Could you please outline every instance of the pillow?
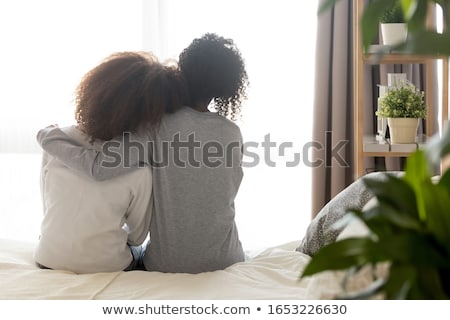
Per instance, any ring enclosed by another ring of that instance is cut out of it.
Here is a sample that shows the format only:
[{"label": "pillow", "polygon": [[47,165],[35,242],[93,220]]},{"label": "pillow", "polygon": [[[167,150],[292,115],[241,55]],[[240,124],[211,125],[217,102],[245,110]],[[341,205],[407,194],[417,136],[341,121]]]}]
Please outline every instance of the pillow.
[{"label": "pillow", "polygon": [[[375,172],[367,174],[363,177],[355,181],[338,194],[325,205],[318,214],[311,222],[307,229],[305,236],[296,250],[306,254],[312,256],[322,247],[335,241],[343,229],[338,229],[332,228],[333,224],[347,214],[350,209],[355,209],[359,210],[363,208],[370,199],[373,198],[373,194],[367,189],[362,178],[366,178],[382,180],[386,178],[386,172]],[[389,174],[400,175],[402,172],[389,172]]]}]

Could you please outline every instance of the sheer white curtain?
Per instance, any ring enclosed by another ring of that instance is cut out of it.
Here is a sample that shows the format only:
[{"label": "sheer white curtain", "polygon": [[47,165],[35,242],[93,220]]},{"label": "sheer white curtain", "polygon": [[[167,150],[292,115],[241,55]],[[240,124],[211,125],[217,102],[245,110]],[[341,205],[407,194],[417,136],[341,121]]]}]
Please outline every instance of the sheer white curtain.
[{"label": "sheer white curtain", "polygon": [[234,39],[246,61],[251,85],[239,124],[250,153],[245,158],[244,179],[236,203],[237,221],[243,243],[247,249],[255,249],[301,238],[310,219],[310,168],[306,165],[308,149],[304,147],[311,139],[312,101],[313,97],[315,32],[317,1],[279,0],[244,1],[240,0],[156,0],[30,1],[0,3],[0,28],[3,49],[0,53],[0,83],[3,89],[0,93],[0,171],[0,200],[3,204],[0,215],[3,222],[0,226],[0,237],[36,239],[41,215],[39,188],[39,149],[33,141],[37,128],[53,123],[69,124],[73,117],[72,91],[83,74],[105,56],[115,51],[132,50],[151,50],[162,59],[175,58],[195,38],[207,32],[213,32]]},{"label": "sheer white curtain", "polygon": [[73,90],[84,73],[94,66],[103,58],[115,51],[142,49],[142,1],[108,0],[71,0],[67,1],[47,0],[0,1],[0,39],[1,43],[0,58],[0,194],[0,237],[33,240],[37,239],[42,215],[39,186],[40,150],[34,139],[38,128],[54,123],[64,125],[73,123],[74,106],[72,102]]}]

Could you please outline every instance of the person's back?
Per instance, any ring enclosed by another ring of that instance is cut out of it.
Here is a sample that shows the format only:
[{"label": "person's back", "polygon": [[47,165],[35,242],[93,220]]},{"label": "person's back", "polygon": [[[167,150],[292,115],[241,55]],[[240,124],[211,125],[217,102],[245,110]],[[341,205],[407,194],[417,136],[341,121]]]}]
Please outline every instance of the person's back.
[{"label": "person's back", "polygon": [[177,112],[164,117],[154,143],[153,154],[156,155],[153,168],[154,212],[151,224],[150,233],[151,243],[146,249],[144,257],[145,270],[168,272],[177,272],[196,273],[223,269],[233,264],[244,260],[244,255],[235,223],[234,201],[242,178],[241,157],[242,140],[239,128],[235,124],[216,113],[199,112],[187,107]]},{"label": "person's back", "polygon": [[[151,243],[147,247],[144,257],[144,264],[147,270],[156,270],[166,272],[183,272],[196,273],[223,269],[237,262],[245,261],[245,256],[239,238],[235,220],[235,209],[234,202],[243,174],[241,165],[243,144],[239,127],[226,118],[237,119],[248,82],[245,66],[239,51],[231,39],[226,39],[215,34],[206,34],[200,38],[195,39],[179,56],[179,69],[186,80],[188,95],[185,108],[172,115],[166,115],[154,142],[153,155],[159,163],[153,163],[155,203],[154,207],[155,211],[150,230]],[[166,151],[167,142],[170,142],[170,148]]]},{"label": "person's back", "polygon": [[[44,218],[41,227],[42,231],[35,253],[35,261],[46,268],[72,271],[78,273],[106,272],[124,270],[133,262],[133,256],[126,244],[140,246],[147,236],[150,222],[152,204],[151,199],[152,189],[151,182],[152,176],[150,168],[142,168],[125,175],[101,182],[97,182],[66,167],[58,160],[44,152],[41,174],[41,185],[43,198]],[[88,136],[74,127],[67,127],[62,130],[82,146],[91,147]],[[101,144],[95,142],[94,147],[100,148]]]}]

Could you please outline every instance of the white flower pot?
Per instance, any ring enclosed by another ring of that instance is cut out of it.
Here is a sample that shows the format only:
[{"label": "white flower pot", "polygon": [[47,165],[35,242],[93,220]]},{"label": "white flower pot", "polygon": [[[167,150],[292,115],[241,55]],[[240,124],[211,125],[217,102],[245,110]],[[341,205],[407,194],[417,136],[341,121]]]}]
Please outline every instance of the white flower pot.
[{"label": "white flower pot", "polygon": [[407,27],[406,23],[382,23],[381,26],[381,31],[383,43],[385,45],[395,45],[397,44],[405,41],[407,37]]},{"label": "white flower pot", "polygon": [[416,118],[388,118],[388,123],[391,143],[401,144],[412,143],[416,142],[417,131],[420,119]]}]

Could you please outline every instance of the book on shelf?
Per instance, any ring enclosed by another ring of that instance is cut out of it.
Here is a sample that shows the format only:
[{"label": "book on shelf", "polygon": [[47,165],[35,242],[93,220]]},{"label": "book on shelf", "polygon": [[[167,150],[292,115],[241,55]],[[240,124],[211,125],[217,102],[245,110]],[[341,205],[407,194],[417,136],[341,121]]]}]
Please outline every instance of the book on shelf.
[{"label": "book on shelf", "polygon": [[363,140],[363,151],[366,152],[389,152],[389,145],[385,139],[378,135],[374,136],[365,136]]},{"label": "book on shelf", "polygon": [[416,143],[402,143],[400,144],[390,143],[390,151],[393,152],[403,152],[408,153],[416,151],[418,148],[418,144]]},{"label": "book on shelf", "polygon": [[374,45],[370,45],[366,52],[366,54],[370,54],[385,53],[392,53],[391,46],[387,45],[375,44]]},{"label": "book on shelf", "polygon": [[415,151],[424,147],[426,138],[424,135],[422,136],[419,135],[416,143],[391,143],[389,139],[385,139],[385,138],[377,134],[372,136],[365,136],[363,140],[363,152],[392,152],[407,153],[411,153]]},{"label": "book on shelf", "polygon": [[371,44],[365,53],[366,54],[401,54],[402,52],[400,51],[392,50],[392,46],[388,45],[377,44],[373,44],[372,46]]}]

